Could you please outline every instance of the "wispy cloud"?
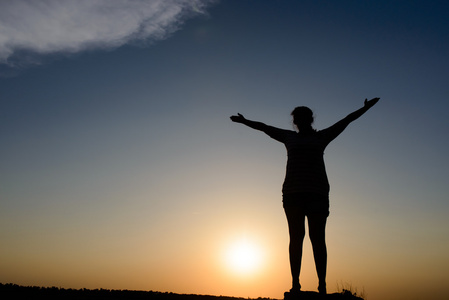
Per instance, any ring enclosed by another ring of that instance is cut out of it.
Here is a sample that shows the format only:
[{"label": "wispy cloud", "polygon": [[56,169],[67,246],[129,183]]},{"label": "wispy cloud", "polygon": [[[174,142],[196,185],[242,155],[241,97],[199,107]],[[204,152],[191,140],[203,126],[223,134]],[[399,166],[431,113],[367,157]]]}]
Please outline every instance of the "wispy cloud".
[{"label": "wispy cloud", "polygon": [[178,29],[187,18],[204,13],[206,8],[215,0],[8,0],[0,2],[0,64],[13,66],[24,62],[29,56],[20,54],[29,53],[45,54],[58,53],[74,53],[89,49],[101,49],[118,47],[130,42],[141,41],[153,41],[163,39]]}]

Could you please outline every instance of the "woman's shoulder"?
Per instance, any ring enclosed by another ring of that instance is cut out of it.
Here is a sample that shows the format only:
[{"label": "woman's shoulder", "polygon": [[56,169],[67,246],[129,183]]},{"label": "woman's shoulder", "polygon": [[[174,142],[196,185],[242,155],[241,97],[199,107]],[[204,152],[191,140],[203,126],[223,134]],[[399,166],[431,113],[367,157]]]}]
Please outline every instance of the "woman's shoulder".
[{"label": "woman's shoulder", "polygon": [[291,130],[283,129],[267,125],[263,131],[269,136],[272,138],[281,142],[283,142],[287,139],[294,137],[297,133],[295,131]]}]

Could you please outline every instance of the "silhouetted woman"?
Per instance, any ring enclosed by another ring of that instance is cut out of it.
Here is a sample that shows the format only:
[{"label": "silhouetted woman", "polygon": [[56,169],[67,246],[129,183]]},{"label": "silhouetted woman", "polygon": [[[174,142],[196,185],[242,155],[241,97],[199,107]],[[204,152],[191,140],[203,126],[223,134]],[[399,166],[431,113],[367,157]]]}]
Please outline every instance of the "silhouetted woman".
[{"label": "silhouetted woman", "polygon": [[379,98],[364,101],[364,106],[328,128],[323,130],[316,130],[312,128],[313,118],[313,112],[307,107],[301,106],[295,108],[291,114],[298,131],[286,130],[273,127],[260,122],[248,120],[243,115],[231,116],[233,122],[241,123],[254,129],[262,131],[272,138],[284,144],[287,150],[287,158],[286,174],[282,189],[283,195],[283,205],[287,218],[290,238],[289,249],[290,264],[292,277],[292,288],[289,293],[294,294],[301,290],[299,279],[301,264],[303,239],[305,234],[305,217],[307,216],[309,235],[311,241],[319,283],[318,289],[320,293],[326,294],[326,282],[327,252],[325,240],[325,229],[327,218],[329,214],[329,192],[330,188],[327,177],[323,156],[325,148],[334,139],[353,121],[357,119],[378,102]]}]

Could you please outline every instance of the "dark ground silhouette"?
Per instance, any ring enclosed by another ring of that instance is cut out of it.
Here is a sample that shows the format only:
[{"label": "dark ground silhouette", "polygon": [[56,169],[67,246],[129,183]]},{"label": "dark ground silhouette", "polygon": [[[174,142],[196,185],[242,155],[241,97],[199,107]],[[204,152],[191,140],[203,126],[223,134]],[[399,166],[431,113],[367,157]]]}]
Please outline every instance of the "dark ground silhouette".
[{"label": "dark ground silhouette", "polygon": [[[205,295],[185,294],[179,294],[167,292],[143,291],[119,290],[97,289],[92,290],[88,289],[68,289],[52,287],[21,286],[14,284],[4,284],[0,283],[0,298],[4,300],[17,299],[26,299],[30,300],[39,299],[52,300],[50,299],[79,300],[113,300],[117,299],[136,300],[142,299],[153,300],[250,300],[250,298]],[[347,290],[342,293],[337,293],[333,294],[321,295],[316,292],[301,292],[299,297],[288,299],[309,300],[319,299],[340,300],[364,300],[355,296]],[[271,298],[264,298],[260,297],[255,300],[275,300]]]}]

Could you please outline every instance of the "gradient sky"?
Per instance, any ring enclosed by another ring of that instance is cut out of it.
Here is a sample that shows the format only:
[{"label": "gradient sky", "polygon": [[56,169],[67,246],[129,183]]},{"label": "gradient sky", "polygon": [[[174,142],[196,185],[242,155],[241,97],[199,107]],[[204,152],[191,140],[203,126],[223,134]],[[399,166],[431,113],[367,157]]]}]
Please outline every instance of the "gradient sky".
[{"label": "gradient sky", "polygon": [[[378,104],[351,125],[326,150],[325,157],[331,188],[331,212],[327,226],[329,293],[349,284],[372,300],[446,299],[449,285],[449,201],[447,193],[449,110],[449,5],[447,1],[284,0],[162,1],[1,1],[0,7],[0,282],[71,288],[133,289],[234,296],[281,298],[290,285],[287,224],[280,199],[286,160],[285,147],[262,133],[230,121],[228,116],[240,112],[248,118],[292,130],[290,111],[296,106],[305,105],[315,110],[315,128],[324,129],[362,106],[365,98],[382,97]],[[256,248],[259,260],[254,271],[238,272],[228,261],[229,250],[242,241]],[[316,290],[317,281],[309,238],[305,239],[301,282],[305,290]]]}]

